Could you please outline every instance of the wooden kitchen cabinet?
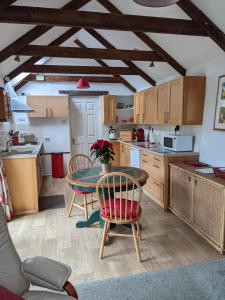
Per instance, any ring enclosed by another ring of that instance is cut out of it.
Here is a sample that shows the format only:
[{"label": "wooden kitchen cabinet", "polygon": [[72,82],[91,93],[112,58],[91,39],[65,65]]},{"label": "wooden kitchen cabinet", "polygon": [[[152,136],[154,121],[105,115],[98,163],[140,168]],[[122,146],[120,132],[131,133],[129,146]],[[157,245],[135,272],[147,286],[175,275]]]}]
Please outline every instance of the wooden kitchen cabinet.
[{"label": "wooden kitchen cabinet", "polygon": [[170,176],[171,184],[170,209],[171,208],[174,210],[190,223],[191,221],[192,197],[192,191],[193,179],[190,175],[189,173],[182,171],[184,170],[176,169],[172,168]]},{"label": "wooden kitchen cabinet", "polygon": [[7,158],[3,160],[6,174],[8,183],[10,196],[12,201],[13,215],[19,215],[33,213],[38,212],[38,198],[41,185],[41,172],[39,158],[23,158],[7,159]]},{"label": "wooden kitchen cabinet", "polygon": [[0,122],[7,122],[11,120],[12,120],[12,116],[11,109],[10,100],[5,91],[3,88],[0,88]]},{"label": "wooden kitchen cabinet", "polygon": [[116,123],[116,97],[114,96],[110,96],[106,95],[108,96],[102,96],[101,99],[101,105],[102,119],[102,123],[105,124],[112,124]]},{"label": "wooden kitchen cabinet", "polygon": [[163,156],[147,151],[141,150],[141,168],[145,170],[149,175],[148,181],[144,187],[144,192],[153,200],[161,206],[166,210],[169,208],[170,202],[170,170],[169,172],[170,167],[170,163],[177,162],[187,161],[189,160],[193,161],[197,161],[199,157],[198,155],[187,155]]},{"label": "wooden kitchen cabinet", "polygon": [[205,85],[206,81],[205,77],[199,77],[185,76],[177,79],[137,93],[135,95],[134,107],[135,115],[134,120],[136,124],[168,125],[201,125],[203,118],[205,95]]},{"label": "wooden kitchen cabinet", "polygon": [[163,83],[165,84],[158,85],[157,88],[157,106],[156,123],[159,124],[167,124],[169,123],[169,119],[170,101],[170,84],[168,83]]},{"label": "wooden kitchen cabinet", "polygon": [[125,143],[120,143],[120,165],[123,166],[130,166],[130,145],[124,144]]},{"label": "wooden kitchen cabinet", "polygon": [[171,165],[170,197],[170,210],[186,222],[213,246],[223,254],[225,251],[225,243],[224,239],[225,223],[224,216],[225,194],[225,185],[224,180],[217,178],[212,174],[202,174],[198,172],[192,167],[182,164]]},{"label": "wooden kitchen cabinet", "polygon": [[67,118],[69,109],[68,106],[68,96],[27,96],[27,102],[31,107],[34,111],[30,113],[29,112],[29,117],[32,118],[41,117],[46,118]]},{"label": "wooden kitchen cabinet", "polygon": [[177,79],[170,82],[170,100],[168,118],[168,123],[171,125],[200,125],[202,124],[204,108],[205,96],[205,91],[206,77],[197,77],[187,76],[185,77],[181,77]]},{"label": "wooden kitchen cabinet", "polygon": [[118,142],[112,142],[115,155],[114,157],[114,161],[112,161],[112,165],[115,166],[120,166],[120,143]]}]

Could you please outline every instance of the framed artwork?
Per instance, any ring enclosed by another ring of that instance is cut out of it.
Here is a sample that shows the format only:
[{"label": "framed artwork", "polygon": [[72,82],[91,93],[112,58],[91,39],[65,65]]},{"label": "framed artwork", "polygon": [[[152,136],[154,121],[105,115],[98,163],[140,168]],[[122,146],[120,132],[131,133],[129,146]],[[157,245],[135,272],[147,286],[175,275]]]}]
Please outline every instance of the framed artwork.
[{"label": "framed artwork", "polygon": [[221,76],[220,76],[218,80],[218,86],[217,95],[216,108],[214,126],[214,130],[225,130],[225,75]]}]

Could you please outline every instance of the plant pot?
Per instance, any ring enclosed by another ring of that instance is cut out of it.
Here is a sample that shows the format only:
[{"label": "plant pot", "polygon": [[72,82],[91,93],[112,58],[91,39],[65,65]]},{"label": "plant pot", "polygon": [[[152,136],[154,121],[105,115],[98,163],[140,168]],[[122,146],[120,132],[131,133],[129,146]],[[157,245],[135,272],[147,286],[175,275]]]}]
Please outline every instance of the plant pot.
[{"label": "plant pot", "polygon": [[101,163],[102,169],[102,174],[106,174],[111,172],[111,163]]}]

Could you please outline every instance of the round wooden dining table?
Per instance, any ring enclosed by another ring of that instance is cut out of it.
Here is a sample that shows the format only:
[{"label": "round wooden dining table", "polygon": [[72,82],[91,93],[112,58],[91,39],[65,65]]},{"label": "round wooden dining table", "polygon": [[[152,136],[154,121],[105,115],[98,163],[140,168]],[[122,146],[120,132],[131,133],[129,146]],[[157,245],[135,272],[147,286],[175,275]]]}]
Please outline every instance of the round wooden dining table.
[{"label": "round wooden dining table", "polygon": [[[68,183],[71,188],[84,192],[95,193],[96,191],[96,185],[99,180],[103,175],[101,173],[101,167],[92,167],[90,168],[82,169],[73,173],[68,173],[65,179]],[[146,182],[149,176],[147,172],[143,170],[138,168],[128,167],[121,167],[113,166],[110,172],[122,172],[128,174],[133,177],[138,181],[141,186],[145,185]],[[99,222],[100,227],[103,227],[104,223],[101,217],[99,209],[93,212],[87,221],[80,221],[76,223],[76,227],[79,228],[90,227],[93,223]],[[134,185],[128,186],[128,189],[132,189]],[[118,183],[119,186],[119,180]]]}]

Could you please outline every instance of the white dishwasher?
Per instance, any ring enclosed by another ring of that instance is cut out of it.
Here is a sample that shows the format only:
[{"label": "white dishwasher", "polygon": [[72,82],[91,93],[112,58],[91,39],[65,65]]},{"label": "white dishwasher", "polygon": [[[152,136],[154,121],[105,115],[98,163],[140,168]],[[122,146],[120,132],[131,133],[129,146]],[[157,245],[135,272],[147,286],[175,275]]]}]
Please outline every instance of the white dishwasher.
[{"label": "white dishwasher", "polygon": [[133,146],[131,146],[130,149],[130,166],[132,167],[141,168],[141,153],[140,149],[137,148]]}]

